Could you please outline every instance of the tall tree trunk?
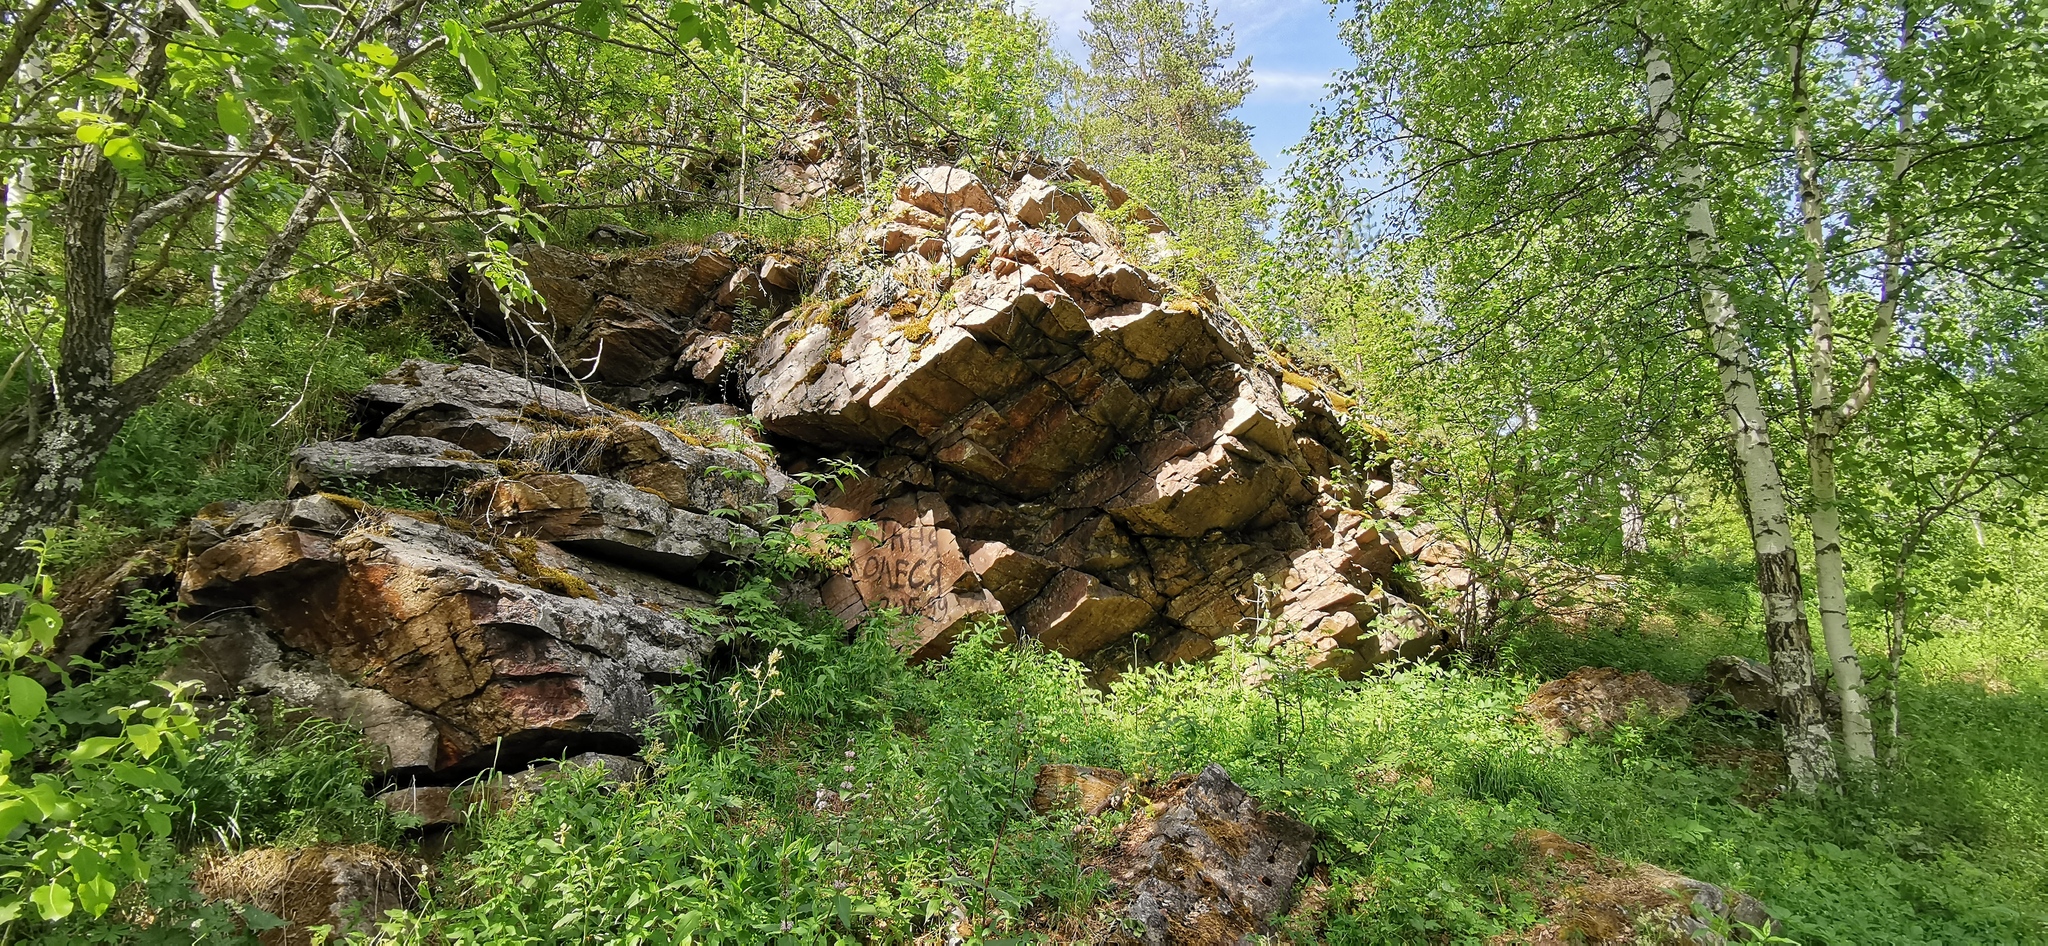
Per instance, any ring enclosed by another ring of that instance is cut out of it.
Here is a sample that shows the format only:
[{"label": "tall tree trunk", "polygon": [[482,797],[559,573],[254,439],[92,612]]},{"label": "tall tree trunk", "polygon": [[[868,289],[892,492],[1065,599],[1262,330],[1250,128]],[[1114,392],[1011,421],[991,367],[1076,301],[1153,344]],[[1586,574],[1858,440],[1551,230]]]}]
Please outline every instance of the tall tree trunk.
[{"label": "tall tree trunk", "polygon": [[[0,234],[0,268],[15,270],[26,269],[32,257],[34,240],[33,219],[21,206],[32,197],[35,185],[33,153],[39,142],[34,136],[23,136],[23,151],[6,185],[5,200],[4,234]],[[18,88],[42,78],[42,57],[24,48],[17,60],[10,77]],[[15,96],[15,112],[17,123],[33,123],[39,112],[20,95]],[[54,7],[54,4],[41,4],[38,9]]]},{"label": "tall tree trunk", "polygon": [[134,373],[116,382],[113,331],[124,266],[109,266],[108,218],[118,183],[117,173],[96,148],[75,151],[73,170],[62,192],[65,239],[64,326],[54,363],[43,351],[34,352],[45,380],[43,389],[31,398],[32,413],[10,462],[14,488],[0,509],[0,581],[17,581],[35,573],[35,553],[23,546],[71,514],[91,474],[127,420],[219,344],[265,298],[303,242],[330,193],[349,140],[345,123],[330,139],[303,192],[256,263],[224,299],[219,311]]},{"label": "tall tree trunk", "polygon": [[[1715,265],[1717,234],[1710,201],[1705,194],[1705,169],[1688,158],[1675,170],[1680,185],[1695,195],[1686,207],[1684,224],[1687,253],[1698,280],[1703,328],[1718,371],[1721,407],[1733,433],[1732,443],[1755,553],[1758,585],[1763,602],[1765,641],[1777,682],[1780,725],[1792,788],[1810,794],[1839,776],[1824,714],[1814,687],[1811,638],[1803,607],[1803,591],[1796,553],[1791,540],[1790,511],[1775,460],[1745,329]],[[1681,119],[1672,108],[1676,79],[1661,41],[1653,38],[1646,51],[1646,88],[1656,150],[1664,154],[1683,141]]]},{"label": "tall tree trunk", "polygon": [[1620,487],[1622,501],[1621,518],[1622,548],[1624,552],[1633,555],[1648,553],[1647,514],[1642,504],[1640,489],[1630,482],[1623,482]]},{"label": "tall tree trunk", "polygon": [[1852,765],[1867,766],[1875,762],[1875,751],[1859,656],[1849,627],[1845,564],[1843,556],[1834,452],[1837,435],[1847,420],[1843,406],[1837,404],[1833,377],[1835,336],[1826,259],[1825,206],[1812,139],[1812,114],[1807,80],[1810,19],[1791,45],[1792,137],[1806,254],[1804,275],[1809,333],[1808,363],[1809,427],[1807,454],[1812,505],[1808,520],[1815,551],[1816,596],[1824,641],[1841,703],[1843,744]]},{"label": "tall tree trunk", "polygon": [[1888,605],[1887,661],[1889,678],[1887,697],[1889,721],[1886,760],[1889,765],[1897,765],[1900,735],[1901,709],[1899,687],[1910,617],[1910,597],[1907,585],[1910,561],[1916,547],[1919,531],[1915,531],[1903,542],[1893,566],[1893,586]]}]

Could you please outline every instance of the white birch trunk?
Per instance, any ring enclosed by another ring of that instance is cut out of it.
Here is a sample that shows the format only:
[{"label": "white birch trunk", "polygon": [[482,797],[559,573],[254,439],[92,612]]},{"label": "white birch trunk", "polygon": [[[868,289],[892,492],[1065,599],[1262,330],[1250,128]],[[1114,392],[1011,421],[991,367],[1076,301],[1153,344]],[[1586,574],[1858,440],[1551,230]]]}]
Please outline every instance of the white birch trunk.
[{"label": "white birch trunk", "polygon": [[[23,153],[10,176],[7,185],[7,207],[4,224],[4,234],[0,234],[0,267],[19,270],[27,265],[33,252],[34,227],[32,217],[21,210],[22,201],[34,193],[35,181],[32,155],[39,143],[35,137],[23,139]],[[44,70],[41,56],[32,53],[25,56],[16,70],[15,88],[22,88],[40,79]],[[24,122],[33,120],[38,113],[17,95],[16,113]]]},{"label": "white birch trunk", "polygon": [[1809,335],[1807,356],[1810,422],[1807,454],[1812,504],[1809,521],[1815,552],[1816,596],[1822,632],[1842,710],[1842,734],[1846,753],[1853,765],[1866,766],[1875,763],[1875,749],[1859,656],[1850,629],[1834,454],[1836,438],[1848,419],[1845,405],[1837,405],[1833,376],[1835,334],[1832,318],[1832,301],[1825,256],[1825,207],[1811,134],[1812,116],[1806,77],[1808,64],[1803,37],[1790,50],[1793,117],[1791,129],[1806,255],[1804,275]]},{"label": "white birch trunk", "polygon": [[[1813,685],[1812,644],[1803,608],[1803,593],[1792,536],[1789,506],[1777,468],[1744,326],[1715,268],[1717,233],[1710,202],[1704,192],[1705,170],[1696,161],[1686,160],[1675,171],[1680,184],[1695,195],[1687,206],[1684,224],[1688,259],[1699,281],[1701,316],[1708,346],[1716,362],[1722,411],[1733,431],[1733,446],[1758,568],[1758,586],[1763,601],[1766,644],[1777,680],[1780,723],[1790,779],[1796,792],[1811,793],[1837,777],[1832,741]],[[1645,53],[1646,88],[1656,150],[1666,154],[1684,138],[1679,116],[1671,108],[1676,82],[1667,54],[1654,39]]]},{"label": "white birch trunk", "polygon": [[1621,513],[1622,550],[1629,554],[1643,554],[1648,552],[1647,525],[1647,516],[1642,504],[1640,491],[1633,483],[1623,482],[1619,488],[1623,502]]}]

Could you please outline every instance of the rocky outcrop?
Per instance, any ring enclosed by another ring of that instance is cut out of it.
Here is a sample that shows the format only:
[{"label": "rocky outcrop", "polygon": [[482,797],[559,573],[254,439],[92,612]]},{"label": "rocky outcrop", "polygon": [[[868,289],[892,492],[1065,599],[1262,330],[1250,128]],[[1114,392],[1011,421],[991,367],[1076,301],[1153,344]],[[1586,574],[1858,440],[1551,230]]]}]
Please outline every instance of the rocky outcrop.
[{"label": "rocky outcrop", "polygon": [[[1416,599],[1467,580],[1450,545],[1402,524],[1412,490],[1367,462],[1345,420],[1348,398],[1252,340],[1216,295],[1189,295],[1150,274],[1093,206],[1105,201],[1127,221],[1154,220],[1087,165],[1071,161],[992,186],[962,168],[930,167],[904,176],[893,205],[866,228],[867,248],[828,266],[817,298],[797,304],[807,280],[797,262],[728,240],[594,257],[536,245],[514,250],[530,292],[504,296],[458,265],[453,288],[481,340],[472,365],[409,362],[359,396],[357,440],[307,445],[292,456],[289,502],[211,508],[192,523],[178,589],[205,634],[195,656],[217,693],[255,693],[360,723],[399,773],[429,784],[578,751],[629,753],[658,683],[701,659],[710,644],[686,615],[709,602],[697,577],[708,567],[747,558],[799,489],[732,407],[678,401],[678,393],[718,391],[744,402],[752,421],[802,464],[849,456],[867,469],[822,497],[826,520],[876,523],[855,542],[849,568],[789,594],[822,603],[850,624],[883,607],[909,615],[907,647],[916,658],[941,657],[974,621],[993,621],[1110,675],[1131,664],[1204,659],[1223,637],[1252,630],[1293,640],[1316,665],[1354,676],[1384,659],[1423,657],[1446,641]],[[661,403],[661,420],[612,405],[605,393]],[[548,383],[590,377],[588,389]]]},{"label": "rocky outcrop", "polygon": [[[1393,569],[1432,545],[1396,522],[1405,494],[1381,471],[1362,467],[1342,423],[1348,399],[1256,345],[1215,297],[1185,296],[1142,269],[1092,218],[1087,200],[1053,181],[1088,179],[1086,165],[1069,164],[998,195],[962,168],[925,168],[910,175],[866,239],[885,259],[849,280],[834,299],[806,302],[771,324],[749,355],[743,388],[765,430],[814,450],[876,457],[868,476],[826,499],[832,519],[875,519],[882,532],[857,546],[852,569],[822,592],[849,621],[874,608],[898,607],[915,616],[912,648],[920,656],[942,655],[968,622],[1002,612],[1021,633],[1070,656],[1169,661],[1206,657],[1219,637],[1248,630],[1259,616],[1259,579],[1278,590],[1264,604],[1324,665],[1354,675],[1380,660],[1424,655],[1443,641]],[[1459,576],[1432,563],[1448,584]]]},{"label": "rocky outcrop", "polygon": [[1691,708],[1692,699],[1685,690],[1665,683],[1646,672],[1627,673],[1608,667],[1582,667],[1559,679],[1543,683],[1526,701],[1522,710],[1560,741],[1575,736],[1609,731],[1621,723],[1633,720],[1669,720],[1681,716]]},{"label": "rocky outcrop", "polygon": [[1312,856],[1314,830],[1284,814],[1266,811],[1218,765],[1211,764],[1176,791],[1166,793],[1132,825],[1113,857],[1111,872],[1130,898],[1125,912],[1140,931],[1136,939],[1148,946],[1233,946],[1267,930],[1268,923],[1288,907],[1296,882]]},{"label": "rocky outcrop", "polygon": [[267,695],[357,722],[387,754],[387,767],[451,775],[584,749],[630,750],[655,707],[652,688],[703,657],[711,642],[681,614],[714,601],[709,594],[562,551],[552,545],[482,532],[435,517],[351,505],[323,495],[286,502],[211,507],[193,520],[179,592],[205,634],[188,660],[208,685]]},{"label": "rocky outcrop", "polygon": [[[515,769],[530,761],[586,751],[630,753],[655,706],[653,689],[703,659],[712,642],[686,615],[715,601],[692,583],[703,566],[747,558],[761,539],[755,526],[779,512],[791,483],[749,440],[717,441],[489,368],[413,362],[366,390],[359,404],[366,440],[309,445],[293,455],[292,500],[208,507],[188,527],[177,590],[201,634],[184,667],[217,695],[251,695],[357,723],[383,752],[391,775],[447,784],[483,768]],[[325,490],[343,491],[427,508],[388,508]]]}]

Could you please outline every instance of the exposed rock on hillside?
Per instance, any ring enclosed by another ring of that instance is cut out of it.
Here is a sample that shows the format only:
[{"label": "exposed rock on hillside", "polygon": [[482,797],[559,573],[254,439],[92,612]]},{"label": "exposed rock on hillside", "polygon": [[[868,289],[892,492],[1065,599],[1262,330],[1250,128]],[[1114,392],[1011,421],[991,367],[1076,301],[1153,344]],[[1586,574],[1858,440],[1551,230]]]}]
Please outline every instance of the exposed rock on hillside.
[{"label": "exposed rock on hillside", "polygon": [[[1413,596],[1468,580],[1445,544],[1399,525],[1412,490],[1362,462],[1342,422],[1348,399],[1259,347],[1212,296],[1186,296],[1140,267],[1084,196],[1061,182],[1087,181],[1114,206],[1129,198],[1086,165],[1069,162],[994,188],[962,168],[932,167],[908,175],[884,218],[870,222],[864,249],[829,266],[825,297],[801,303],[795,265],[773,254],[738,263],[731,240],[596,258],[540,246],[518,250],[532,298],[506,299],[459,266],[452,276],[489,366],[410,362],[360,395],[360,440],[308,445],[291,458],[291,502],[212,508],[192,523],[179,591],[209,635],[199,655],[219,690],[252,690],[362,723],[397,768],[447,782],[469,771],[577,751],[625,752],[652,706],[651,687],[702,657],[709,643],[682,615],[709,600],[692,585],[703,566],[746,557],[793,494],[794,482],[735,421],[740,410],[674,398],[715,384],[804,464],[837,454],[869,469],[825,499],[828,520],[878,522],[848,571],[791,593],[821,601],[850,623],[872,608],[899,607],[913,617],[913,655],[941,656],[973,618],[1005,615],[1018,632],[1109,672],[1132,662],[1202,659],[1221,637],[1261,627],[1293,636],[1319,665],[1353,675],[1389,657],[1420,657],[1443,642]],[[571,375],[671,412],[661,423],[543,381]],[[734,334],[738,314],[773,315],[759,338]],[[1156,220],[1128,205],[1124,219]]]},{"label": "exposed rock on hillside", "polygon": [[1392,579],[1394,566],[1428,543],[1388,522],[1401,495],[1381,470],[1359,469],[1342,425],[1343,397],[1264,352],[1212,298],[1182,296],[1134,263],[1080,196],[1033,176],[999,199],[964,169],[927,167],[912,174],[866,240],[886,258],[845,294],[798,307],[770,325],[745,366],[753,413],[768,431],[816,449],[877,457],[870,476],[829,501],[834,519],[876,518],[882,534],[859,549],[853,573],[825,588],[827,600],[851,621],[868,608],[895,605],[918,615],[916,652],[943,654],[969,618],[1006,612],[1021,631],[1072,657],[1105,652],[1165,661],[1205,657],[1218,637],[1247,630],[1260,600],[1254,578],[1264,576],[1281,592],[1265,606],[1294,626],[1323,664],[1352,673],[1392,655],[1418,656],[1441,639]]},{"label": "exposed rock on hillside", "polygon": [[192,522],[180,596],[199,613],[218,612],[199,621],[207,635],[189,660],[212,683],[237,685],[360,722],[397,769],[456,770],[549,756],[569,748],[629,748],[654,707],[651,688],[702,657],[710,641],[680,616],[684,608],[710,605],[710,595],[561,551],[549,544],[476,532],[394,510],[379,510],[317,496],[287,502],[211,507]]},{"label": "exposed rock on hillside", "polygon": [[682,615],[714,600],[688,583],[699,566],[748,556],[760,537],[752,526],[777,512],[790,482],[747,441],[721,444],[488,368],[411,363],[365,392],[361,404],[368,440],[310,445],[293,456],[293,490],[344,489],[358,496],[437,503],[441,511],[393,510],[325,492],[250,506],[217,505],[202,512],[189,527],[178,592],[206,636],[188,660],[214,692],[251,692],[357,723],[388,753],[387,766],[445,781],[482,767],[508,767],[570,751],[631,751],[654,703],[651,689],[702,658],[711,642]]}]

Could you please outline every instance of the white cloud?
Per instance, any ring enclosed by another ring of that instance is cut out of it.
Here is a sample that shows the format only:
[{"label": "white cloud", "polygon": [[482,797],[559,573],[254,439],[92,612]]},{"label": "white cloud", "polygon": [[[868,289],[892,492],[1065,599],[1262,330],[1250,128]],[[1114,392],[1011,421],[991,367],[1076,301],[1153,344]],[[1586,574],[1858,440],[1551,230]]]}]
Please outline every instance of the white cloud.
[{"label": "white cloud", "polygon": [[[1211,0],[1220,21],[1231,27],[1238,41],[1240,55],[1246,54],[1248,46],[1260,46],[1264,34],[1289,20],[1308,15],[1327,21],[1329,15],[1324,0]],[[1076,36],[1086,28],[1086,16],[1092,0],[1024,0],[1024,5],[1052,22],[1057,40],[1061,47],[1075,52],[1081,47]]]},{"label": "white cloud", "polygon": [[1324,87],[1332,78],[1333,72],[1304,72],[1255,68],[1254,75],[1257,87],[1249,99],[1271,103],[1308,103],[1320,100],[1324,94]]}]

